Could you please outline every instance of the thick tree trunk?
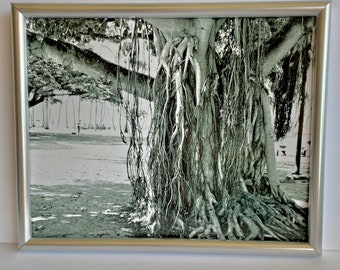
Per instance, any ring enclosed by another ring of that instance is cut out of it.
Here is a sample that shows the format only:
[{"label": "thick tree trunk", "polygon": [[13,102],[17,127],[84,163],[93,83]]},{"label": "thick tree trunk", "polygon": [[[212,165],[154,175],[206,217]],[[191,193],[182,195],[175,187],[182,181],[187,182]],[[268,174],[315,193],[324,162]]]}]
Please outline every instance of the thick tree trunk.
[{"label": "thick tree trunk", "polygon": [[262,105],[264,118],[265,142],[265,150],[267,166],[267,170],[271,191],[274,196],[278,196],[279,186],[280,184],[277,173],[275,150],[274,143],[275,139],[275,135],[273,125],[271,106],[269,100],[268,94],[262,91],[261,96]]},{"label": "thick tree trunk", "polygon": [[[173,230],[188,231],[190,236],[226,238],[254,238],[261,234],[259,227],[277,239],[284,238],[262,223],[266,221],[253,212],[262,207],[274,215],[274,211],[255,199],[248,189],[245,177],[250,177],[253,183],[261,182],[265,158],[271,192],[275,198],[280,194],[274,150],[274,133],[271,107],[268,94],[260,86],[253,83],[250,62],[253,56],[253,52],[242,47],[251,48],[243,34],[248,30],[235,23],[236,43],[244,54],[244,60],[234,53],[233,59],[229,59],[224,71],[216,69],[215,64],[214,38],[217,30],[212,19],[185,19],[176,21],[176,26],[163,19],[149,19],[165,39],[160,58],[160,64],[154,86],[154,113],[149,139],[150,151],[146,183],[151,187],[143,190],[148,198],[144,210],[147,223],[155,235],[166,235]],[[263,70],[258,67],[255,76],[259,83],[295,44],[304,31],[299,24],[294,24],[281,43],[267,53],[259,63],[264,63]],[[251,233],[246,236],[240,223],[246,224]],[[280,218],[274,217],[271,226],[280,225]],[[249,199],[255,201],[252,206],[242,204]],[[263,57],[259,49],[257,58]]]},{"label": "thick tree trunk", "polygon": [[[263,71],[263,76],[268,76],[271,71],[279,61],[281,61],[287,54],[296,44],[301,37],[304,33],[305,27],[309,27],[313,25],[315,19],[311,18],[303,23],[297,21],[292,25],[282,41],[275,47],[270,50],[266,55],[264,60]],[[277,174],[276,161],[274,143],[274,123],[271,116],[271,108],[268,97],[268,94],[262,91],[261,96],[264,115],[265,128],[266,140],[266,154],[268,177],[272,192],[276,196],[278,195],[279,187],[279,180]]]}]

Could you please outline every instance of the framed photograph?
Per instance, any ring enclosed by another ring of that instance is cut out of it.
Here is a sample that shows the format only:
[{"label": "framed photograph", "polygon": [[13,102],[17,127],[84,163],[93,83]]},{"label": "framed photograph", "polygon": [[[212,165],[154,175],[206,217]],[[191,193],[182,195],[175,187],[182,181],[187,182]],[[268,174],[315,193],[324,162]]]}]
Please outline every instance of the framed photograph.
[{"label": "framed photograph", "polygon": [[314,2],[137,4],[12,4],[13,47],[16,114],[19,248],[95,249],[137,251],[189,251],[227,253],[249,253],[297,255],[321,254],[324,119],[326,87],[326,68],[330,3]]}]

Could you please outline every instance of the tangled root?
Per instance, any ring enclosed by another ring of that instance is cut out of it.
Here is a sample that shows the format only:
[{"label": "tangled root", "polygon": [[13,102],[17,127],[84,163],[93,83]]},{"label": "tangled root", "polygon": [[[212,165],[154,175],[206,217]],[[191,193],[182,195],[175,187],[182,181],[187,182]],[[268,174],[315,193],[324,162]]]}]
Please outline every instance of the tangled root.
[{"label": "tangled root", "polygon": [[290,241],[301,241],[305,240],[307,236],[305,219],[305,215],[302,210],[297,208],[293,203],[283,204],[274,199],[262,196],[256,196],[245,192],[232,196],[228,202],[228,205],[224,214],[223,222],[225,233],[227,239],[250,240],[259,239],[257,240],[272,239]]}]

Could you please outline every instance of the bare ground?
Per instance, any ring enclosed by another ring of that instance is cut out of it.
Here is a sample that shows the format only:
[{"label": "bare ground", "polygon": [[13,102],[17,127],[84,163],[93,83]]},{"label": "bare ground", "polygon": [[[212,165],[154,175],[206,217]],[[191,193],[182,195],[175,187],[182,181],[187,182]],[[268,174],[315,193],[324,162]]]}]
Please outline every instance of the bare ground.
[{"label": "bare ground", "polygon": [[31,193],[32,203],[31,208],[33,220],[32,225],[32,233],[33,237],[79,238],[115,238],[138,237],[143,235],[136,227],[128,223],[128,219],[131,208],[129,204],[131,196],[131,187],[127,184],[114,184],[105,182],[101,182],[96,184],[62,185],[49,186],[33,185],[31,189]]},{"label": "bare ground", "polygon": [[[120,138],[112,136],[59,134],[45,133],[35,133],[30,135],[32,170],[31,201],[32,236],[39,238],[112,238],[141,237],[147,236],[147,232],[128,222],[129,215],[132,210],[130,203],[132,190],[126,175],[126,167],[125,163],[127,146],[121,142]],[[278,157],[279,174],[283,189],[294,199],[306,202],[308,201],[308,180],[290,181],[284,178],[294,170],[294,163],[290,157]]]}]

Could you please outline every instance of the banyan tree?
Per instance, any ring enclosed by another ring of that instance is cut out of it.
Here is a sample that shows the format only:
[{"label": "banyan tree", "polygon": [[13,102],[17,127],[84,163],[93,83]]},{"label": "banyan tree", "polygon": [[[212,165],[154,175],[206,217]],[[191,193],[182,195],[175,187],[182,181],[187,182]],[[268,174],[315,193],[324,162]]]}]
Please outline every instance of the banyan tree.
[{"label": "banyan tree", "polygon": [[[130,220],[148,228],[150,235],[158,237],[186,237],[195,238],[305,240],[306,236],[306,217],[302,210],[282,191],[277,174],[274,150],[274,139],[285,137],[291,125],[291,113],[294,100],[307,99],[305,87],[307,70],[312,57],[313,18],[252,18],[210,19],[147,19],[146,23],[153,25],[154,41],[159,63],[152,87],[153,95],[153,112],[151,126],[145,146],[141,141],[136,106],[131,122],[135,130],[132,134],[128,158],[130,180],[133,186],[136,211]],[[272,108],[276,108],[276,114],[272,115]]]},{"label": "banyan tree", "polygon": [[[114,21],[120,35],[120,51],[125,38],[132,42],[128,54],[130,58],[128,72],[124,71],[124,82],[122,78],[122,69],[118,66],[114,73],[117,81],[114,91],[125,91],[133,95],[128,102],[121,100],[129,123],[129,148],[127,158],[128,177],[133,188],[133,209],[129,221],[153,237],[173,237],[227,239],[267,239],[304,241],[307,237],[306,213],[283,192],[278,178],[274,150],[274,141],[285,137],[292,125],[292,109],[294,105],[303,107],[308,96],[306,92],[307,71],[313,59],[314,18],[308,17],[284,18],[226,18],[134,19],[135,23],[128,27],[121,18]],[[157,69],[152,77],[145,80],[152,109],[151,125],[146,137],[142,132],[139,102],[141,77],[139,73],[141,67],[140,54],[154,53],[158,60]],[[63,34],[67,33],[70,42],[87,42],[86,36],[100,39],[106,31],[105,24],[109,22],[102,19],[96,29],[96,22],[90,21],[87,28],[83,23],[72,26],[80,31],[64,31],[68,24],[64,22]],[[149,51],[140,51],[140,39],[147,40]],[[49,34],[44,23],[41,31]],[[81,39],[73,33],[83,33]]]}]

